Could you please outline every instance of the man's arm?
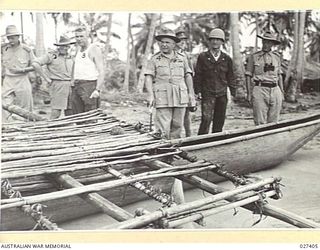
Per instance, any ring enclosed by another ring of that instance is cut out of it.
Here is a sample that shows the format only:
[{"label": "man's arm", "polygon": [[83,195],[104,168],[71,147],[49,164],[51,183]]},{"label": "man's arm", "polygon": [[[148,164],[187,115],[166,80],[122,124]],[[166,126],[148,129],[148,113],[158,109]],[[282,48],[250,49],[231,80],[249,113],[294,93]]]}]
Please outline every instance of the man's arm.
[{"label": "man's arm", "polygon": [[196,106],[195,97],[194,89],[193,84],[193,79],[191,73],[187,73],[185,76],[185,80],[187,88],[188,88],[189,104],[190,107],[194,107]]},{"label": "man's arm", "polygon": [[236,95],[237,84],[236,79],[233,68],[233,62],[231,58],[229,58],[228,66],[227,81],[230,91],[231,94],[234,98]]},{"label": "man's arm", "polygon": [[246,78],[246,88],[247,94],[246,98],[250,105],[252,104],[252,92],[251,94],[252,86],[252,79],[254,68],[254,62],[253,55],[250,55],[247,61],[245,74]]},{"label": "man's arm", "polygon": [[202,62],[202,57],[201,53],[198,57],[195,69],[195,73],[193,81],[194,85],[194,89],[195,93],[198,97],[199,98],[201,98],[201,93],[203,77],[203,72],[202,67],[203,69]]},{"label": "man's arm", "polygon": [[155,97],[154,99],[153,85],[152,87],[153,81],[153,76],[148,74],[149,75],[145,75],[145,86],[147,91],[148,97],[148,105],[149,107],[153,107],[155,103],[154,102]]},{"label": "man's arm", "polygon": [[98,76],[96,88],[91,95],[90,98],[97,98],[100,96],[100,92],[103,88],[104,82],[105,73],[104,66],[102,51],[96,46],[93,46],[91,50],[88,52],[91,54],[89,54],[96,66],[97,70],[99,74]]}]

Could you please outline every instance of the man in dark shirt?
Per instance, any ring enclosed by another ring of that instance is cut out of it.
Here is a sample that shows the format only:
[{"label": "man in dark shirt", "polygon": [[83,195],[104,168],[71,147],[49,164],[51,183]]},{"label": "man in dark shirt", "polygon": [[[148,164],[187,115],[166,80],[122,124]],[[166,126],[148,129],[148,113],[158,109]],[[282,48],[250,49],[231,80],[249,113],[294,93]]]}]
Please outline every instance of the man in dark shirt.
[{"label": "man in dark shirt", "polygon": [[194,81],[195,93],[202,101],[201,105],[202,115],[200,127],[198,133],[200,135],[209,133],[210,124],[213,122],[212,129],[212,133],[221,132],[224,124],[227,104],[227,87],[229,87],[232,96],[235,96],[236,88],[234,76],[232,59],[225,53],[221,51],[221,47],[225,40],[225,35],[223,30],[216,28],[209,33],[209,50],[199,55],[195,69]]}]

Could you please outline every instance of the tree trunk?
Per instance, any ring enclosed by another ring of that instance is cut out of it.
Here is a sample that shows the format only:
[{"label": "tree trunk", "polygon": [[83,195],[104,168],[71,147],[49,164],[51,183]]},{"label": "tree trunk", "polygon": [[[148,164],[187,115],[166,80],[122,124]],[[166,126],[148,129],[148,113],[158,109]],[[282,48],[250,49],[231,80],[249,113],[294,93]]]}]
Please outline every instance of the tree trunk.
[{"label": "tree trunk", "polygon": [[[306,12],[303,11],[295,13],[295,21],[296,19],[295,25],[294,44],[294,48],[292,58],[289,65],[288,70],[285,81],[285,86],[289,86],[288,87],[287,101],[291,102],[296,102],[296,94],[298,90],[299,92],[303,81],[304,58],[304,32],[305,20]],[[287,85],[289,80],[290,75],[292,77],[291,82]]]},{"label": "tree trunk", "polygon": [[129,84],[130,68],[131,64],[130,63],[130,53],[131,55],[130,46],[130,42],[131,24],[131,13],[129,13],[128,20],[128,24],[127,41],[127,59],[125,73],[125,77],[123,85],[123,90],[126,92],[130,91],[129,90]]},{"label": "tree trunk", "polygon": [[239,29],[239,14],[237,13],[230,13],[230,17],[231,35],[231,43],[233,55],[233,64],[234,72],[236,79],[237,83],[239,83],[239,85],[243,86],[243,90],[244,88],[244,71],[243,67],[242,56],[240,52],[240,48]]},{"label": "tree trunk", "polygon": [[300,12],[299,13],[299,38],[297,56],[297,84],[296,89],[297,91],[301,91],[301,88],[303,84],[303,74],[305,61],[304,54],[304,33],[306,12],[302,11]]},{"label": "tree trunk", "polygon": [[[284,82],[284,89],[286,92],[286,97],[287,101],[291,102],[295,102],[296,98],[295,99],[296,91],[296,83],[297,79],[296,79],[297,59],[298,46],[299,34],[299,13],[295,11],[294,18],[295,22],[294,31],[294,41],[292,55],[289,63],[288,68]],[[291,81],[290,83],[290,79],[291,77]]]},{"label": "tree trunk", "polygon": [[256,30],[255,45],[254,52],[256,52],[258,48],[258,38],[257,34],[258,36],[260,32],[259,25],[258,13],[255,13],[255,16]]},{"label": "tree trunk", "polygon": [[114,14],[110,13],[109,14],[108,13],[109,17],[107,25],[107,29],[108,28],[106,40],[104,54],[105,65],[107,66],[108,65],[107,63],[107,59],[110,48],[110,41],[111,35],[112,19],[112,15]]},{"label": "tree trunk", "polygon": [[44,38],[43,25],[43,13],[36,13],[36,52],[35,52],[37,57],[41,56],[41,55],[45,54]]},{"label": "tree trunk", "polygon": [[154,35],[156,26],[156,21],[157,15],[153,13],[152,15],[151,13],[151,22],[149,30],[148,38],[146,47],[142,62],[142,67],[140,72],[138,84],[137,89],[138,92],[141,93],[143,92],[144,84],[144,80],[145,78],[144,73],[146,69],[148,61],[148,57],[150,53],[153,42]]}]

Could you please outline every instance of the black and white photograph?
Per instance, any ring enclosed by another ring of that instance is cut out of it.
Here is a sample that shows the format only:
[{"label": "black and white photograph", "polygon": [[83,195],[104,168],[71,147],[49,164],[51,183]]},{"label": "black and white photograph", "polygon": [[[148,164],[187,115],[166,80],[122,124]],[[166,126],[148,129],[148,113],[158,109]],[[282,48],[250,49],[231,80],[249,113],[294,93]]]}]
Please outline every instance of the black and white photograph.
[{"label": "black and white photograph", "polygon": [[28,231],[98,231],[109,232],[125,230],[142,231],[180,231],[263,230],[317,230],[320,226],[320,9],[277,11],[273,10],[216,12],[148,11],[62,11],[0,11],[1,35],[1,196],[0,223],[2,232]]}]

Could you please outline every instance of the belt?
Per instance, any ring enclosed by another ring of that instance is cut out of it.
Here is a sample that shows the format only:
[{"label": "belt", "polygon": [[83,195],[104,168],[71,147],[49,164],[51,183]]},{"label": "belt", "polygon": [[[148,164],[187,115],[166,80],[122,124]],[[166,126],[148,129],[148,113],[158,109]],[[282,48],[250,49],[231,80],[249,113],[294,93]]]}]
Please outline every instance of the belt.
[{"label": "belt", "polygon": [[259,81],[254,81],[255,85],[255,86],[266,87],[272,88],[277,87],[277,84],[275,83],[270,83]]},{"label": "belt", "polygon": [[98,81],[96,80],[76,80],[78,79],[74,80],[75,85],[76,84],[85,83],[95,83]]}]

